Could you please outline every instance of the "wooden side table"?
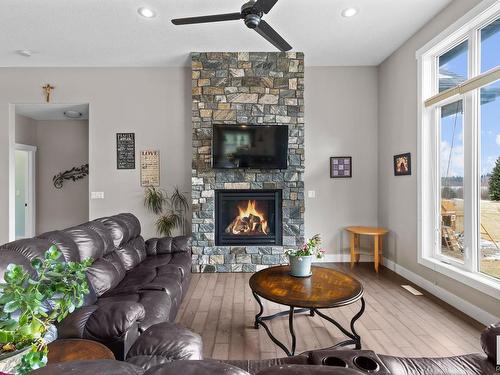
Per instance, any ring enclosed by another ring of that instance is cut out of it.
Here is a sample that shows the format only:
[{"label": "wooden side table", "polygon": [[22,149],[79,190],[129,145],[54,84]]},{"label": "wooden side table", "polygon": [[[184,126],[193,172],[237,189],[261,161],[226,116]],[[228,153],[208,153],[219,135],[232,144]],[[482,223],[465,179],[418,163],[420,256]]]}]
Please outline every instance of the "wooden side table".
[{"label": "wooden side table", "polygon": [[389,232],[386,228],[375,227],[353,226],[345,228],[347,229],[345,230],[351,233],[350,249],[351,255],[351,267],[353,267],[355,261],[359,263],[360,255],[360,235],[364,235],[373,236],[374,240],[374,267],[377,274],[379,269],[379,264],[382,264],[382,244],[383,236]]},{"label": "wooden side table", "polygon": [[98,342],[84,339],[58,339],[48,345],[48,363],[51,364],[65,362],[86,360],[115,359],[115,357],[112,351],[104,345]]}]

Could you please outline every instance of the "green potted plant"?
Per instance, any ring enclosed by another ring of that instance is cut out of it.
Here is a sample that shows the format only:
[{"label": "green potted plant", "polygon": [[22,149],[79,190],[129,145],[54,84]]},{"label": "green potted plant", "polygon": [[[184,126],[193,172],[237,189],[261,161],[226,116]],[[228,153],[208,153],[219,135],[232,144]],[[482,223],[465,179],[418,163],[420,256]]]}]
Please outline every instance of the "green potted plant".
[{"label": "green potted plant", "polygon": [[320,248],[321,242],[320,234],[316,234],[311,238],[306,241],[299,249],[291,249],[285,250],[285,254],[288,255],[291,269],[290,274],[296,277],[307,277],[311,276],[311,263],[314,256],[319,259],[323,257],[325,250]]},{"label": "green potted plant", "polygon": [[176,186],[173,192],[170,196],[165,190],[150,186],[145,189],[144,206],[156,215],[160,215],[156,221],[155,226],[158,234],[164,236],[171,236],[174,229],[179,228],[182,234],[185,234],[186,230],[186,215],[189,210],[189,204],[186,197]]},{"label": "green potted plant", "polygon": [[55,322],[59,322],[72,312],[83,304],[84,297],[89,291],[85,271],[92,264],[92,260],[88,259],[81,262],[64,262],[59,260],[61,254],[55,246],[51,246],[45,254],[44,259],[35,259],[31,263],[36,273],[35,278],[20,265],[9,264],[4,275],[4,283],[0,283],[0,372],[22,375],[45,365],[47,361],[48,343],[56,338]]}]

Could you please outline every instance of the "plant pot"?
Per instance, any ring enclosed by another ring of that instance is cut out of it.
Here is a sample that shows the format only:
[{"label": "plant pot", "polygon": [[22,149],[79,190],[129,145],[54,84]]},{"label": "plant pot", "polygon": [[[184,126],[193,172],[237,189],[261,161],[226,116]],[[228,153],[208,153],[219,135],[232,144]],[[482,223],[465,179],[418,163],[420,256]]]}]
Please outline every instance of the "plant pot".
[{"label": "plant pot", "polygon": [[8,374],[15,374],[15,369],[20,362],[22,358],[30,348],[30,346],[13,352],[5,353],[0,356],[0,372]]},{"label": "plant pot", "polygon": [[308,256],[295,256],[289,255],[290,266],[291,268],[290,275],[297,277],[308,277],[312,275],[311,270],[311,265],[313,257],[312,255]]}]

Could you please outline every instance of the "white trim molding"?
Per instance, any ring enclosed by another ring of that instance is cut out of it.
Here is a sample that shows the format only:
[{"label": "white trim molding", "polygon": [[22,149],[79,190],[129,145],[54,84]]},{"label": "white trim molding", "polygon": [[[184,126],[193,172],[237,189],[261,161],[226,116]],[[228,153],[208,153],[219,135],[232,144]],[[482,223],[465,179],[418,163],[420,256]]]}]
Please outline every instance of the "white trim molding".
[{"label": "white trim molding", "polygon": [[401,266],[389,259],[384,258],[384,265],[389,269],[415,284],[421,288],[469,316],[481,323],[485,325],[496,323],[500,320],[500,316],[496,316],[476,306],[430,281],[415,273]]}]

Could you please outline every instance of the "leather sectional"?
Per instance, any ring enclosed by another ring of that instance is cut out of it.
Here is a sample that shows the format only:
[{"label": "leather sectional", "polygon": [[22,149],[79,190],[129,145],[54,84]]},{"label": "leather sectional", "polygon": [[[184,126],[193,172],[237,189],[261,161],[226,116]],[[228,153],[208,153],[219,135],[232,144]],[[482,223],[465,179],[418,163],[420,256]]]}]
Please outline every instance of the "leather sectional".
[{"label": "leather sectional", "polygon": [[102,342],[112,350],[120,361],[88,361],[54,364],[33,372],[38,375],[80,374],[183,375],[207,374],[246,375],[301,375],[342,374],[443,375],[496,374],[497,337],[500,333],[500,324],[489,327],[481,335],[481,343],[485,353],[441,358],[410,358],[381,355],[365,350],[318,350],[291,357],[248,361],[241,360],[217,361],[203,358],[202,340],[199,335],[173,323],[183,297],[189,285],[191,264],[190,241],[189,237],[157,238],[143,241],[139,220],[131,213],[102,218],[67,229],[45,233],[35,238],[16,241],[0,246],[0,275],[1,279],[9,263],[21,264],[32,273],[30,261],[42,256],[51,245],[57,245],[66,261],[76,261],[91,257],[94,261],[87,273],[91,291],[82,307],[76,310],[58,325],[59,338],[84,338]]},{"label": "leather sectional", "polygon": [[33,259],[42,257],[51,245],[56,245],[63,254],[65,261],[77,261],[92,257],[94,262],[87,272],[91,292],[86,298],[85,304],[70,315],[58,325],[58,338],[83,338],[98,341],[105,344],[114,352],[117,359],[125,359],[126,354],[139,336],[151,326],[160,323],[174,321],[182,299],[189,286],[191,271],[190,237],[156,238],[145,241],[141,235],[141,227],[138,219],[132,214],[124,213],[113,216],[97,219],[71,228],[44,233],[34,238],[14,241],[1,246],[0,257],[0,273],[1,277],[9,263],[23,264],[28,269]]}]

